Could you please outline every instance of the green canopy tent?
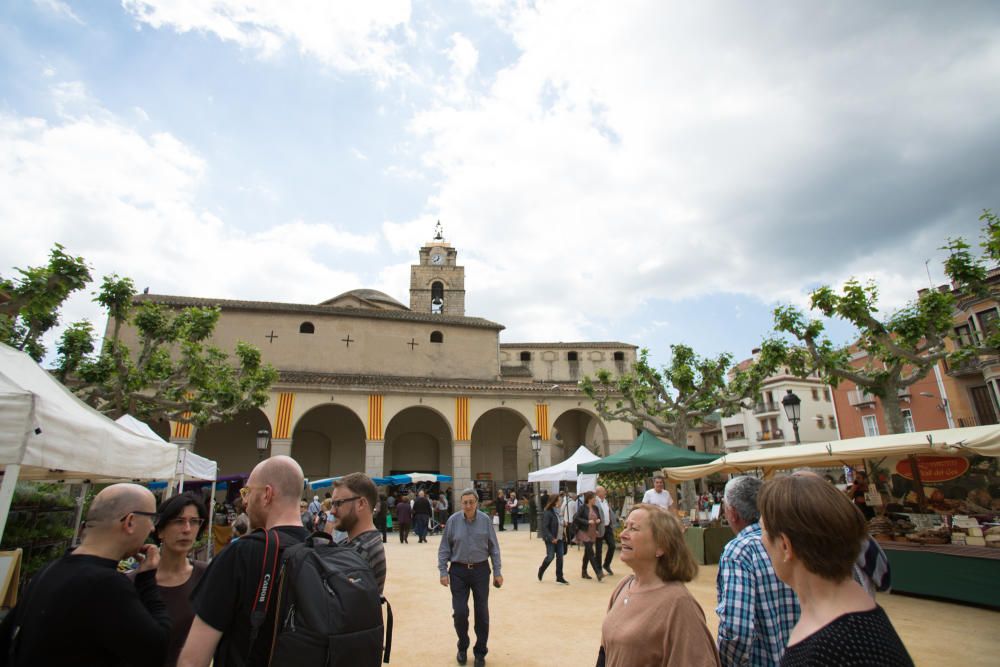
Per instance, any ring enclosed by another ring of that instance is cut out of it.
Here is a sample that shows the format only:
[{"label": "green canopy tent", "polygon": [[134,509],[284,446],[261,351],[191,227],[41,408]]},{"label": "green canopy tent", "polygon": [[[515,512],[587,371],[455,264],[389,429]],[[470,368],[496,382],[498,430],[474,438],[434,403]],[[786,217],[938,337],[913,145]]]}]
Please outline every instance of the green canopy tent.
[{"label": "green canopy tent", "polygon": [[615,472],[624,472],[660,469],[666,467],[671,467],[709,463],[717,459],[722,455],[695,452],[666,443],[646,431],[642,431],[631,444],[621,451],[599,460],[577,465],[578,473],[589,474]]}]

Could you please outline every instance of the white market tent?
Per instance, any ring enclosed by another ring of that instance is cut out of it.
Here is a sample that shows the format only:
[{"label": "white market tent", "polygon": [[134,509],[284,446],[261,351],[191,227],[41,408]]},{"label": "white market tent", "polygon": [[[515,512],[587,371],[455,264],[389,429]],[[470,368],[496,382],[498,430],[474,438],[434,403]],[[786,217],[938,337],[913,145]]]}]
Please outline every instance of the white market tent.
[{"label": "white market tent", "polygon": [[835,467],[867,458],[888,457],[904,457],[910,455],[967,455],[1000,456],[1000,425],[991,425],[846,439],[821,443],[810,443],[732,453],[706,464],[663,469],[670,480],[681,481],[698,479],[714,473],[739,473],[760,469],[767,478],[776,470],[808,466],[815,467]]},{"label": "white market tent", "polygon": [[175,474],[178,448],[159,439],[137,434],[87,406],[27,355],[0,343],[0,466],[3,470],[3,480],[0,486],[0,536],[2,536],[17,480],[104,481],[171,479]]},{"label": "white market tent", "polygon": [[[218,466],[216,462],[201,456],[189,450],[179,447],[175,472],[175,478],[180,484],[180,491],[183,491],[183,484],[186,479],[194,479],[214,482],[217,478]],[[115,421],[135,433],[155,439],[160,442],[166,442],[159,436],[145,423],[129,415],[124,415]]]},{"label": "white market tent", "polygon": [[577,481],[577,493],[596,489],[598,474],[577,474],[577,465],[601,459],[584,446],[581,445],[571,456],[560,463],[528,474],[528,482],[544,482]]}]

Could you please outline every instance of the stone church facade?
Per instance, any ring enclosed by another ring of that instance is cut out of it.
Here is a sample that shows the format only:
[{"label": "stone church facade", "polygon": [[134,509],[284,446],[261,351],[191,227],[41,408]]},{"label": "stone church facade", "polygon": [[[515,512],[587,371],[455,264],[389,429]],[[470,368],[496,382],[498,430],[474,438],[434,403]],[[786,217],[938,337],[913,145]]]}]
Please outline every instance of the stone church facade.
[{"label": "stone church facade", "polygon": [[170,440],[220,462],[220,475],[247,473],[259,459],[254,437],[261,428],[272,434],[268,455],[287,454],[298,460],[308,478],[315,479],[361,470],[372,476],[421,471],[453,475],[456,489],[481,480],[499,487],[526,478],[534,463],[529,434],[537,430],[542,441],[539,465],[545,467],[565,459],[582,443],[602,455],[616,451],[633,440],[635,431],[626,423],[602,421],[576,382],[602,368],[624,373],[636,358],[636,346],[617,342],[501,343],[502,324],[465,314],[464,268],[457,263],[457,251],[446,242],[439,233],[419,250],[419,262],[411,267],[409,307],[376,290],[352,290],[316,305],[214,299],[147,294],[136,297],[175,307],[218,306],[222,312],[212,341],[223,349],[232,349],[240,339],[260,347],[264,360],[280,372],[265,408],[250,411],[227,423],[199,429],[178,422],[170,425]]}]

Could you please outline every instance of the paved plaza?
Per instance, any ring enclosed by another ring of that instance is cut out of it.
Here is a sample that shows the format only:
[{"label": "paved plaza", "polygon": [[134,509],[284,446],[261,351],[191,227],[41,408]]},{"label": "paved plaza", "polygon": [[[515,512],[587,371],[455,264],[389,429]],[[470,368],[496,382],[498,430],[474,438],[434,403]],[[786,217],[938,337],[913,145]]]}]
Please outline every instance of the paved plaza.
[{"label": "paved plaza", "polygon": [[[490,592],[491,628],[487,665],[502,667],[569,665],[589,666],[595,664],[603,618],[611,591],[618,580],[630,571],[617,560],[613,566],[616,575],[601,582],[580,579],[581,550],[570,547],[565,570],[570,587],[554,583],[554,562],[541,584],[535,576],[545,551],[541,541],[523,529],[499,533],[503,561],[504,587]],[[414,535],[409,545],[401,545],[396,534],[391,534],[387,549],[389,575],[384,589],[396,615],[391,664],[399,666],[455,665],[456,639],[451,620],[450,592],[439,584],[436,561],[440,537],[430,536],[428,544],[418,544]],[[996,665],[1000,659],[1000,612],[903,596],[879,594],[879,603],[883,606],[917,665]],[[715,634],[717,618],[714,612],[716,566],[703,566],[689,588],[705,611],[709,627]]]}]

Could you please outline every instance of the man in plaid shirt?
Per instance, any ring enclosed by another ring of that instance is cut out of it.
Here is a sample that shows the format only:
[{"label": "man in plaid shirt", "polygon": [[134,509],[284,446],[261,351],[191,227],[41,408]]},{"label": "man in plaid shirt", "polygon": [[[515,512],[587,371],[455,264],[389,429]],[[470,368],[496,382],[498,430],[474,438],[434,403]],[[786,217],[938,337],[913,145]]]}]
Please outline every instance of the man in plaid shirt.
[{"label": "man in plaid shirt", "polygon": [[800,613],[798,601],[792,589],[779,580],[761,541],[760,515],[757,506],[757,497],[763,482],[753,477],[741,476],[730,480],[724,490],[725,516],[737,536],[726,545],[720,559],[717,580],[718,605],[716,610],[719,617],[718,646],[722,665],[726,667],[738,665],[777,665]]}]

